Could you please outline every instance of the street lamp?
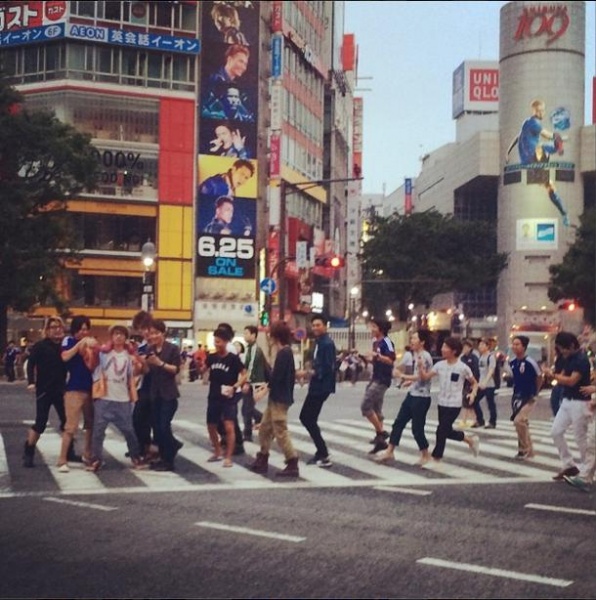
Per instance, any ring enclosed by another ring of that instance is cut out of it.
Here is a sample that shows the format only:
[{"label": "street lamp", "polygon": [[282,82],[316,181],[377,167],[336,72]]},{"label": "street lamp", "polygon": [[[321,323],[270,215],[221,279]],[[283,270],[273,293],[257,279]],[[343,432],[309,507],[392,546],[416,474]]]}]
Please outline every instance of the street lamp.
[{"label": "street lamp", "polygon": [[156,257],[156,245],[149,239],[142,245],[141,252],[142,262],[144,266],[143,278],[142,282],[143,286],[141,302],[141,309],[151,313],[154,308],[154,289],[155,275],[152,269],[154,265]]},{"label": "street lamp", "polygon": [[349,343],[348,341],[350,351],[355,348],[355,338],[356,302],[359,296],[360,290],[358,286],[353,286],[350,291],[350,300],[349,339]]}]

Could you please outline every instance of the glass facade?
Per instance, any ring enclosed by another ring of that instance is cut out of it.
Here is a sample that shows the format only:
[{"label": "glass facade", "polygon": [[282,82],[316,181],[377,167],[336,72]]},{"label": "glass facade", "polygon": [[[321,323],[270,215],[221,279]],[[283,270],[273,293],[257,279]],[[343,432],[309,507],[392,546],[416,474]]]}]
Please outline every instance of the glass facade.
[{"label": "glass facade", "polygon": [[143,243],[149,239],[156,240],[156,218],[122,215],[83,213],[74,213],[75,226],[82,236],[84,250],[94,250],[128,252],[140,252]]},{"label": "glass facade", "polygon": [[113,46],[87,44],[80,42],[54,42],[47,44],[2,49],[2,67],[11,84],[16,85],[27,83],[63,79],[91,81],[143,87],[185,91],[195,91],[195,67],[196,57],[181,54],[133,48],[122,48]]},{"label": "glass facade", "polygon": [[105,307],[140,308],[142,293],[142,277],[84,275],[74,274],[71,283],[71,295],[70,306],[75,307]]}]

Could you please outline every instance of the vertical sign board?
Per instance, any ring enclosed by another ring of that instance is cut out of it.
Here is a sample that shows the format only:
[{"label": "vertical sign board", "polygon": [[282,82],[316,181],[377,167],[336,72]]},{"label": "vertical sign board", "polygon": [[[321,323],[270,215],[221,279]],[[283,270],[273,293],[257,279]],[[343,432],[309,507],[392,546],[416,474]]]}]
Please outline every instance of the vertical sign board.
[{"label": "vertical sign board", "polygon": [[214,2],[206,1],[200,3],[202,14],[204,53],[201,69],[199,150],[196,236],[196,276],[204,278],[241,279],[254,279],[256,272],[257,126],[260,3]]}]

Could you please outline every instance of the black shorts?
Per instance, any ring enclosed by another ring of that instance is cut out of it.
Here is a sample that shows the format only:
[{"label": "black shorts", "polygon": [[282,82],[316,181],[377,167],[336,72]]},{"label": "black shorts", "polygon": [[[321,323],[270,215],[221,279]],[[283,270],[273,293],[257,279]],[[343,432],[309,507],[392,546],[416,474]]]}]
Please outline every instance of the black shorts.
[{"label": "black shorts", "polygon": [[238,401],[236,396],[233,398],[227,399],[223,400],[223,399],[208,400],[207,411],[207,424],[217,424],[224,420],[234,421],[237,417],[237,407]]}]

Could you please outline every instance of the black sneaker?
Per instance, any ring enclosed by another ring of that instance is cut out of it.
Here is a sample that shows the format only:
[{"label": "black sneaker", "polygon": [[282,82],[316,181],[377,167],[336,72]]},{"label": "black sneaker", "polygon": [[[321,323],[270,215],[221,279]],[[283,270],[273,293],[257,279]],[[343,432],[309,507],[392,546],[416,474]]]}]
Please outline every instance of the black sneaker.
[{"label": "black sneaker", "polygon": [[388,449],[388,445],[384,438],[380,436],[378,436],[375,444],[373,448],[369,453],[370,454],[375,454],[382,450]]},{"label": "black sneaker", "polygon": [[23,467],[28,468],[33,468],[34,464],[35,446],[30,446],[26,441],[24,445],[23,462]]},{"label": "black sneaker", "polygon": [[149,468],[154,471],[163,472],[170,471],[174,471],[174,464],[163,461],[159,461],[159,462],[151,464]]},{"label": "black sneaker", "polygon": [[389,433],[386,431],[382,431],[381,433],[376,435],[375,437],[370,440],[369,441],[370,444],[376,444],[379,436],[382,436],[383,439],[388,439],[389,437]]},{"label": "black sneaker", "polygon": [[309,466],[316,465],[317,465],[320,459],[315,455],[306,462],[306,465],[311,465]]},{"label": "black sneaker", "polygon": [[328,468],[332,467],[333,464],[328,456],[317,460],[316,465],[322,468]]}]

